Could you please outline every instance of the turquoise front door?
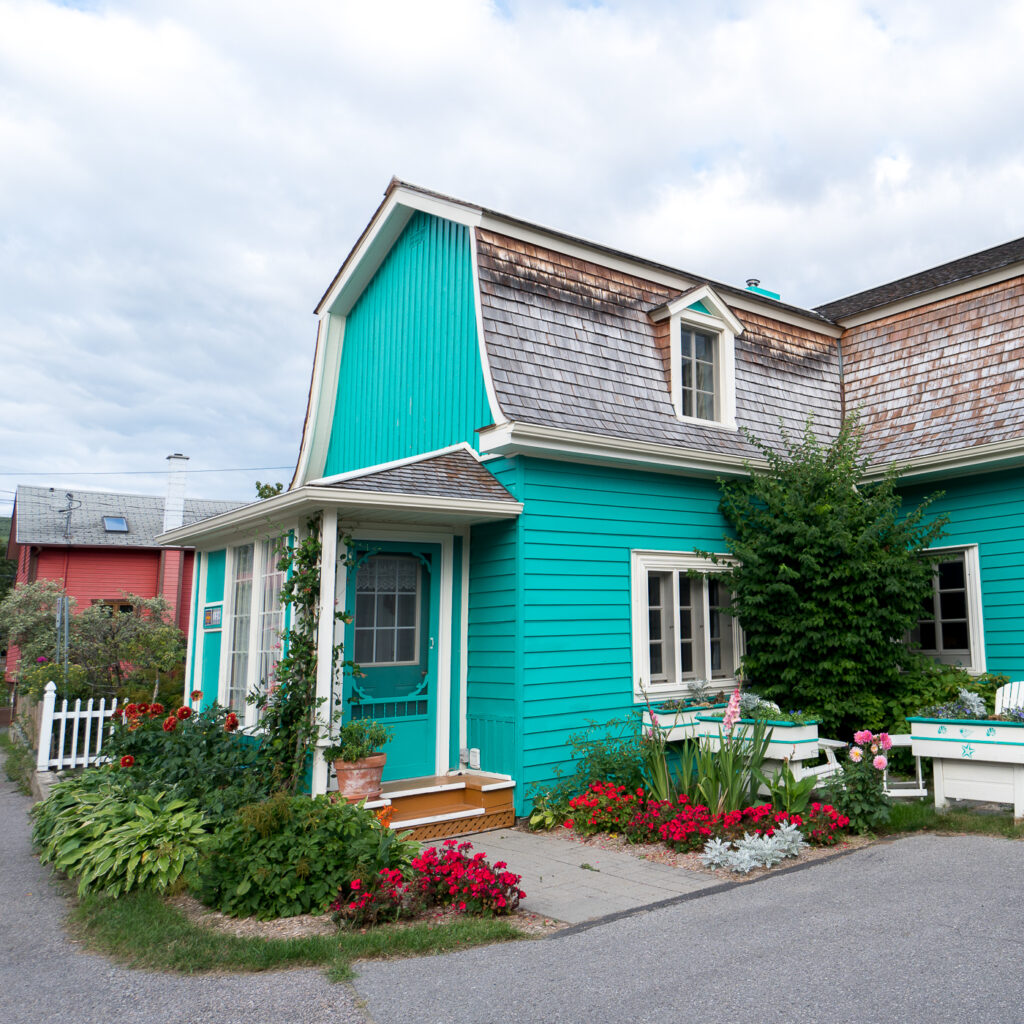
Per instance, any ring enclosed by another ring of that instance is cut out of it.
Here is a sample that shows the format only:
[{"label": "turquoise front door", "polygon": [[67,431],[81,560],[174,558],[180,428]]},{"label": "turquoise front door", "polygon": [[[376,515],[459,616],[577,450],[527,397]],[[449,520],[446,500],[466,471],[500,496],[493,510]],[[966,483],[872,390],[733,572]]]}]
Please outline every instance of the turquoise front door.
[{"label": "turquoise front door", "polygon": [[438,630],[441,560],[440,545],[391,542],[359,542],[348,578],[346,607],[353,611],[353,620],[346,630],[345,657],[357,662],[362,675],[345,674],[345,720],[363,717],[376,719],[394,730],[386,751],[385,781],[435,774],[436,765]]}]

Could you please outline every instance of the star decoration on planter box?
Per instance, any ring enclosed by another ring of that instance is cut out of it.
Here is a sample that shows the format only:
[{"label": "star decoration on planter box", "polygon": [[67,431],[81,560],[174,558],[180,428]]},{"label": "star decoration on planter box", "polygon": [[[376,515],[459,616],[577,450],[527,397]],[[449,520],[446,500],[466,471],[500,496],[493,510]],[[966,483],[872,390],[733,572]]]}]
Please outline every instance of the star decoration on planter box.
[{"label": "star decoration on planter box", "polygon": [[972,745],[969,743],[963,743],[962,746],[962,758],[972,758],[974,753]]}]

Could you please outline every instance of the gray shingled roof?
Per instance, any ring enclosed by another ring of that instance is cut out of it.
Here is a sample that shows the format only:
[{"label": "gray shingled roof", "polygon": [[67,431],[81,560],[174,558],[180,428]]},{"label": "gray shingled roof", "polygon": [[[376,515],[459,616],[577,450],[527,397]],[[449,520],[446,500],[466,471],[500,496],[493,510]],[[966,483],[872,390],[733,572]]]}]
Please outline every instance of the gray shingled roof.
[{"label": "gray shingled roof", "polygon": [[[758,454],[739,432],[677,420],[671,404],[666,355],[649,312],[675,297],[662,286],[536,246],[478,229],[478,261],[484,334],[497,399],[509,420],[742,457]],[[811,413],[820,432],[831,437],[839,427],[840,411],[838,356],[834,338],[735,310],[745,327],[735,344],[737,421],[770,444],[779,437],[780,420],[789,429],[799,431]]]},{"label": "gray shingled roof", "polygon": [[466,499],[516,502],[516,500],[494,476],[467,451],[461,450],[439,455],[402,466],[336,482],[316,485],[338,489]]},{"label": "gray shingled roof", "polygon": [[[61,545],[69,543],[80,546],[123,547],[160,547],[154,538],[163,531],[165,497],[157,496],[19,485],[17,489],[15,504],[16,544]],[[198,499],[185,499],[183,526],[238,507],[240,502]],[[107,533],[103,521],[104,516],[122,516],[127,520],[128,532]],[[70,519],[70,539],[65,534],[67,516],[59,511],[68,507],[66,494],[70,491],[74,507]]]},{"label": "gray shingled roof", "polygon": [[1017,263],[1024,262],[1024,237],[1022,237],[909,276],[881,285],[817,307],[818,313],[835,321],[894,302],[918,295]]}]

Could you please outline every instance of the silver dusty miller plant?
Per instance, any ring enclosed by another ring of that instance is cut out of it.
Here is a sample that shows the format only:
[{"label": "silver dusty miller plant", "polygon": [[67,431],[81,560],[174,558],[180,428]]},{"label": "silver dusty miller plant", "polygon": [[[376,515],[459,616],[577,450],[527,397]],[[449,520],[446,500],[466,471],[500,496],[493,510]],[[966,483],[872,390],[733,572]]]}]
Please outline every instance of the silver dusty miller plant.
[{"label": "silver dusty miller plant", "polygon": [[725,868],[733,872],[745,874],[756,868],[769,868],[789,857],[796,857],[808,846],[797,826],[791,823],[776,826],[772,835],[752,835],[746,832],[743,838],[734,842],[712,839],[707,842],[701,855],[701,863],[710,868]]}]

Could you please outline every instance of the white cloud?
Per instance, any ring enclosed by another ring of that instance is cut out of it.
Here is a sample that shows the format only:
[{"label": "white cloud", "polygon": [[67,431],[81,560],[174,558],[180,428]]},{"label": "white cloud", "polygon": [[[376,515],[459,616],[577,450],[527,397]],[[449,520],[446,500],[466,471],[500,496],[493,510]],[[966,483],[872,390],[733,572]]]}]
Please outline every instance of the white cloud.
[{"label": "white cloud", "polygon": [[[1018,58],[1024,39],[1024,4],[975,5],[968,20],[954,3],[744,2],[565,4],[471,0],[431,3],[126,2],[71,6],[28,0],[0,0],[0,280],[0,354],[5,412],[0,428],[1,471],[154,469],[154,477],[93,480],[160,490],[164,454],[184,449],[192,467],[289,465],[297,452],[315,332],[311,309],[371,213],[391,174],[720,279],[739,283],[752,273],[793,303],[814,304],[1010,238],[1024,231],[1023,92]],[[281,472],[193,477],[193,493],[248,497],[253,477],[288,477]],[[19,477],[0,475],[0,499]]]}]

